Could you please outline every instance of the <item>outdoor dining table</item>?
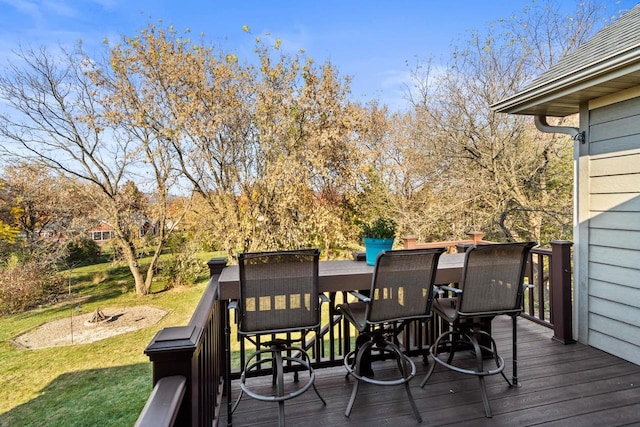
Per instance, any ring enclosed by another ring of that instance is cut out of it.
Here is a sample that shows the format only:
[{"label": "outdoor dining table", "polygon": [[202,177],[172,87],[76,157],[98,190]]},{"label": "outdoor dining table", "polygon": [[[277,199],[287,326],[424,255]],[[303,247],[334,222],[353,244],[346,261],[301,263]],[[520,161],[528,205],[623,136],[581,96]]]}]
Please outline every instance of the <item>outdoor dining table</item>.
[{"label": "outdoor dining table", "polygon": [[[330,261],[320,261],[319,266],[319,292],[335,292],[357,290],[365,290],[370,288],[374,267],[367,264],[363,261],[347,260],[334,260]],[[458,283],[461,279],[464,260],[464,253],[442,254],[437,265],[436,284],[445,284]],[[239,273],[237,264],[224,267],[218,280],[219,286],[219,299],[224,300],[237,299],[239,295]]]},{"label": "outdoor dining table", "polygon": [[[346,291],[370,289],[374,270],[374,266],[367,265],[365,261],[349,260],[333,260],[319,262],[319,291],[323,293],[332,293]],[[444,254],[440,256],[437,269],[435,284],[451,284],[460,282],[465,258],[464,252],[453,254]],[[239,269],[237,265],[230,265],[223,268],[218,280],[218,299],[223,301],[233,300],[239,298]],[[228,397],[231,393],[231,363],[229,354],[226,363],[226,372],[225,389]],[[229,316],[226,316],[226,348],[230,349],[229,322]],[[231,417],[231,400],[227,398],[227,413],[230,420]]]}]

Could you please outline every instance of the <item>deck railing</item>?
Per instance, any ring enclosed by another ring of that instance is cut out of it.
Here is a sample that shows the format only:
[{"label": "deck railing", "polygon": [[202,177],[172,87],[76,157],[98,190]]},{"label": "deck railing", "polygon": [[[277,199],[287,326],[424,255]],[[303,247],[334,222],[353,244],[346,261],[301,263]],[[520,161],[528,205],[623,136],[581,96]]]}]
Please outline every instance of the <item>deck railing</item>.
[{"label": "deck railing", "polygon": [[572,275],[571,252],[572,242],[566,241],[551,241],[551,249],[533,248],[529,256],[529,261],[526,274],[528,283],[535,286],[528,289],[525,295],[524,311],[521,316],[527,319],[548,327],[554,330],[553,339],[566,344],[575,342],[572,337],[572,308],[573,304],[572,297]]},{"label": "deck railing", "polygon": [[[226,259],[214,259],[209,261],[210,281],[188,325],[180,327],[169,327],[159,331],[145,350],[153,365],[153,377],[154,391],[137,421],[136,425],[142,427],[158,427],[175,425],[186,426],[216,426],[223,392],[225,367],[225,351],[224,328],[227,313],[226,306],[218,298],[217,280],[226,263]],[[176,400],[180,401],[176,413],[159,419],[153,416],[154,412],[165,411],[167,402]],[[172,383],[163,384],[159,381],[166,377],[185,377],[185,389],[181,390]],[[180,399],[177,397],[178,392],[184,396]]]},{"label": "deck railing", "polygon": [[450,253],[451,252],[463,251],[467,247],[471,245],[486,244],[493,243],[489,241],[483,240],[484,233],[476,231],[467,233],[468,239],[447,241],[431,242],[423,243],[425,242],[417,242],[417,237],[413,236],[407,236],[402,238],[404,248],[407,249],[430,248],[435,248],[446,247]]},{"label": "deck railing", "polygon": [[[156,335],[145,351],[153,364],[153,378],[154,390],[136,424],[142,426],[182,425],[187,426],[217,426],[223,399],[226,359],[232,360],[231,347],[226,345],[226,339],[233,337],[231,330],[226,329],[228,312],[225,303],[217,298],[219,276],[226,263],[225,259],[214,259],[209,262],[211,278],[203,296],[188,325],[183,327],[165,328]],[[540,323],[554,330],[554,339],[564,343],[574,342],[572,337],[571,262],[571,242],[553,241],[550,249],[533,249],[527,273],[527,281],[535,286],[526,293],[524,318]],[[343,356],[353,348],[355,341],[355,333],[348,323],[338,314],[333,303],[324,305],[323,312],[324,325],[318,333],[318,340],[308,340],[314,367],[335,366],[342,363]],[[437,322],[431,322],[426,326],[418,322],[408,327],[399,339],[412,355],[424,355],[437,330]],[[231,378],[239,376],[239,362],[234,362]],[[347,296],[335,293],[328,296],[334,301]],[[453,243],[460,250],[465,250],[466,244]],[[176,410],[172,412],[165,407],[171,403]],[[253,350],[243,347],[239,353]],[[243,356],[236,354],[234,360]],[[168,377],[172,380],[159,381]]]}]

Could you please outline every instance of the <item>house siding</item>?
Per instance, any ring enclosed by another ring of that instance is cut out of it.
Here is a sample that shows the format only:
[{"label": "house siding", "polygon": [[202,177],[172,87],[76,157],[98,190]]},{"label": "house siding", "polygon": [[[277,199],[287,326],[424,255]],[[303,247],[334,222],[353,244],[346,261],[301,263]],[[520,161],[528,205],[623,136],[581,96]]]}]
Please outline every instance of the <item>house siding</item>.
[{"label": "house siding", "polygon": [[587,342],[591,345],[640,365],[640,98],[634,98],[598,108],[589,111],[588,128],[589,141],[588,206],[589,213],[587,261],[588,265],[588,299],[579,302],[588,306]]}]

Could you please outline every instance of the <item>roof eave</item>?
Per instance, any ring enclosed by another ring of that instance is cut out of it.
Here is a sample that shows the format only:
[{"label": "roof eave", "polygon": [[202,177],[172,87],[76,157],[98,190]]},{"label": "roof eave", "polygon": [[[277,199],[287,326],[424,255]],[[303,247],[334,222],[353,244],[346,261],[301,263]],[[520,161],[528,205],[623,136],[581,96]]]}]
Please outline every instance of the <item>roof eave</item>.
[{"label": "roof eave", "polygon": [[[545,110],[545,115],[556,116],[564,116],[577,113],[579,109],[579,102],[562,102],[563,97],[595,86],[617,77],[640,70],[640,46],[631,50],[567,74],[551,81],[527,88],[513,96],[500,101],[490,106],[492,110],[502,113],[529,115],[538,115]],[[554,102],[559,104],[557,109],[553,108]]]}]

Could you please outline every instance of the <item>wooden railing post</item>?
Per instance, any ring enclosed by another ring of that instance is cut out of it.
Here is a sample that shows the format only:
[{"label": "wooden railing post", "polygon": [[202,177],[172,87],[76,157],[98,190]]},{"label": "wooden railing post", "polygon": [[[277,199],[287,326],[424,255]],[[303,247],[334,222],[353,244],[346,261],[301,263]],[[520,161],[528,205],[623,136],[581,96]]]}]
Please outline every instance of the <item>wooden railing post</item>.
[{"label": "wooden railing post", "polygon": [[210,273],[210,278],[214,276],[215,275],[220,275],[227,263],[227,259],[225,258],[211,258],[207,263]]},{"label": "wooden railing post", "polygon": [[551,281],[553,284],[551,291],[551,297],[552,301],[551,308],[551,320],[554,326],[554,334],[553,339],[559,342],[566,344],[575,343],[572,334],[573,327],[572,322],[573,317],[572,310],[573,303],[572,298],[572,279],[571,256],[571,248],[573,243],[569,241],[551,241],[552,250],[551,267]]},{"label": "wooden railing post", "polygon": [[471,231],[473,232],[468,232],[467,235],[468,236],[470,240],[472,240],[474,245],[477,245],[482,239],[485,233],[477,231]]},{"label": "wooden railing post", "polygon": [[404,249],[412,249],[416,248],[417,237],[412,235],[408,236],[402,238],[403,242]]},{"label": "wooden railing post", "polygon": [[197,366],[194,366],[194,356],[203,328],[190,325],[191,326],[171,327],[165,328],[157,333],[153,340],[147,347],[144,352],[149,358],[153,365],[153,385],[155,386],[159,380],[166,377],[178,375],[186,377],[186,387],[185,394],[174,425],[192,426],[193,421],[197,422],[198,415],[197,408],[193,408],[192,403],[198,403],[198,387],[194,386],[194,380],[197,384]]}]

